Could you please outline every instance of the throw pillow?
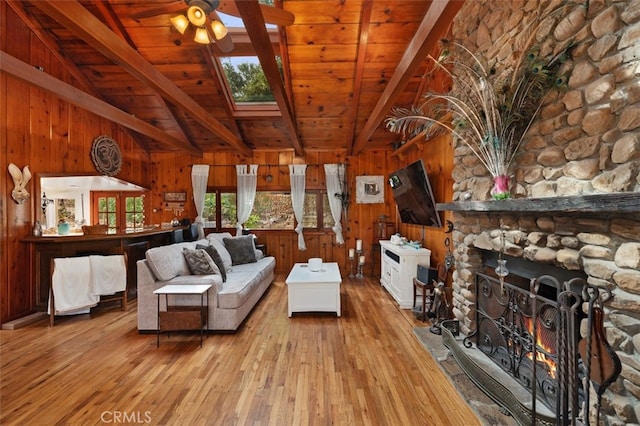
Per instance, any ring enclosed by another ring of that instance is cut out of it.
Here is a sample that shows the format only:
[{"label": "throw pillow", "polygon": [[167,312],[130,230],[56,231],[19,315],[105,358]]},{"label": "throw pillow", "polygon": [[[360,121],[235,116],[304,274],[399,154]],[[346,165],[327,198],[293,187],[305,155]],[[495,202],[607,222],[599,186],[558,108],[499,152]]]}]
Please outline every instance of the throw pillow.
[{"label": "throw pillow", "polygon": [[[220,255],[223,261],[226,272],[228,273],[232,271],[232,261],[231,257],[222,240],[222,239],[213,238],[209,238],[210,234],[206,237],[209,242],[209,245],[212,245]],[[232,234],[228,234],[230,239]]]},{"label": "throw pillow", "polygon": [[232,265],[238,265],[257,262],[255,254],[254,237],[250,235],[245,236],[240,236],[229,238],[224,238],[224,244],[232,259]]},{"label": "throw pillow", "polygon": [[156,278],[162,281],[167,281],[177,276],[191,275],[189,267],[182,253],[183,246],[180,244],[170,244],[170,245],[155,247],[146,251],[145,256],[149,266]]},{"label": "throw pillow", "polygon": [[213,260],[205,250],[199,249],[193,249],[183,248],[183,254],[188,264],[192,274],[197,275],[205,275],[216,274],[220,275],[220,271]]},{"label": "throw pillow", "polygon": [[226,282],[227,277],[225,267],[222,258],[218,252],[213,246],[209,245],[203,245],[197,244],[195,249],[201,249],[207,252],[214,262],[218,268],[223,282]]}]

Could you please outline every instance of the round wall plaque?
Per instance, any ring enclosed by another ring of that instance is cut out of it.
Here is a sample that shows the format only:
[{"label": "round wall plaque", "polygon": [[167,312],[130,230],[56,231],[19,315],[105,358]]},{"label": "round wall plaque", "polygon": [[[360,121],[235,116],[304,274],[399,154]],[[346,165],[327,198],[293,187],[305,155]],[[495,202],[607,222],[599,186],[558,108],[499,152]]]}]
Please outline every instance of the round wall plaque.
[{"label": "round wall plaque", "polygon": [[104,175],[109,176],[114,176],[121,170],[122,162],[122,156],[117,142],[110,137],[105,135],[102,135],[95,138],[92,145],[91,153],[91,157],[97,170]]}]

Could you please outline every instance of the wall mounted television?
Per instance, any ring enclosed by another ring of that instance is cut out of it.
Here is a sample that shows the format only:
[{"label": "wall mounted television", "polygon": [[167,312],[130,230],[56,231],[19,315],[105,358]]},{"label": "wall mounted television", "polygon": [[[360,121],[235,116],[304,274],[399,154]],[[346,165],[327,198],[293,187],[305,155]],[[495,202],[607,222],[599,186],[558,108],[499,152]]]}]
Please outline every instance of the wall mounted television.
[{"label": "wall mounted television", "polygon": [[436,210],[435,198],[430,183],[426,169],[422,160],[419,160],[401,169],[390,174],[389,181],[399,212],[400,218],[403,223],[420,225],[432,227],[443,227],[440,215]]}]

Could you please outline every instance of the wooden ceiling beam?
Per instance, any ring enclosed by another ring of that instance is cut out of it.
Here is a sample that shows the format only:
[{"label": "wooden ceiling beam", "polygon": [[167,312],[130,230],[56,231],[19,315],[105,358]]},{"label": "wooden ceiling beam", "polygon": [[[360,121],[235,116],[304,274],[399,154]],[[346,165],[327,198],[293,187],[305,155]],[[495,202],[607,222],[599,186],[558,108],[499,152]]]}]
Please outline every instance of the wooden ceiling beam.
[{"label": "wooden ceiling beam", "polygon": [[[61,52],[60,47],[32,16],[25,12],[22,2],[11,0],[6,2],[20,18],[49,50],[52,54],[77,81],[81,88],[90,95],[94,96],[99,99],[104,100],[102,95],[80,70],[77,65]],[[143,150],[148,151],[148,148],[132,133],[128,134]],[[174,119],[175,128],[180,129],[184,144],[189,144],[187,138],[182,129]],[[165,100],[156,93],[156,97],[161,104],[166,106]],[[172,111],[168,111],[168,117],[171,118],[174,116]]]},{"label": "wooden ceiling beam", "polygon": [[231,95],[225,77],[224,70],[219,60],[218,61],[213,53],[212,48],[216,44],[211,44],[207,45],[203,45],[204,56],[210,71],[211,78],[214,82],[216,88],[222,95],[224,99],[220,102],[222,103],[230,123],[231,130],[240,138],[241,133],[237,123],[234,117],[234,113],[233,109],[234,101]]},{"label": "wooden ceiling beam", "polygon": [[55,59],[61,63],[64,67],[77,81],[80,86],[88,93],[94,96],[101,98],[102,96],[92,83],[91,84],[76,64],[71,61],[61,50],[60,46],[45,32],[40,24],[29,14],[25,11],[23,2],[15,0],[6,0],[7,5],[12,8],[13,12],[24,22],[38,39],[49,51]]},{"label": "wooden ceiling beam", "polygon": [[37,69],[31,65],[23,62],[5,52],[0,51],[0,71],[5,72],[13,77],[27,82],[50,92],[63,99],[88,111],[110,120],[116,123],[169,146],[185,150],[193,155],[202,156],[202,151],[196,147],[189,145],[185,145],[184,141],[174,137],[142,120],[136,118],[130,114],[119,109],[102,100],[90,95],[79,89],[53,77],[46,73]]},{"label": "wooden ceiling beam", "polygon": [[[114,12],[111,6],[103,0],[96,0],[95,5],[104,19],[103,20],[113,32],[126,42],[132,49],[136,50],[136,46],[128,33],[122,24],[121,20]],[[187,126],[181,121],[175,111],[157,91],[153,91],[153,95],[159,106],[163,109],[166,116],[166,120],[171,122],[171,126],[184,142],[186,144],[191,144],[185,130]]]},{"label": "wooden ceiling beam", "polygon": [[304,152],[299,137],[295,118],[292,103],[287,95],[279,68],[278,68],[272,44],[265,25],[265,22],[260,5],[257,0],[244,0],[236,2],[236,6],[241,16],[250,39],[255,48],[259,60],[262,66],[263,71],[282,114],[284,124],[287,131],[293,147],[297,155],[304,157]]},{"label": "wooden ceiling beam", "polygon": [[356,71],[354,81],[352,106],[349,112],[348,129],[347,134],[348,140],[346,141],[348,154],[351,155],[356,141],[355,135],[358,112],[358,107],[360,103],[360,97],[366,57],[366,51],[370,28],[370,24],[373,5],[373,1],[364,1],[362,7],[359,31],[359,37],[358,50],[356,62]]},{"label": "wooden ceiling beam", "polygon": [[[181,90],[170,80],[149,63],[137,52],[115,34],[77,1],[37,1],[32,3],[39,9],[57,21],[80,38],[107,57],[120,65],[128,72],[158,92],[167,100],[182,109],[196,120],[204,127],[219,137],[233,148],[246,155],[253,153],[246,144],[212,116],[201,106]],[[193,146],[182,143],[185,149]]]},{"label": "wooden ceiling beam", "polygon": [[447,30],[453,19],[464,3],[462,0],[433,0],[415,35],[409,44],[399,64],[361,132],[353,148],[352,154],[356,155],[363,149],[394,103],[427,55]]}]

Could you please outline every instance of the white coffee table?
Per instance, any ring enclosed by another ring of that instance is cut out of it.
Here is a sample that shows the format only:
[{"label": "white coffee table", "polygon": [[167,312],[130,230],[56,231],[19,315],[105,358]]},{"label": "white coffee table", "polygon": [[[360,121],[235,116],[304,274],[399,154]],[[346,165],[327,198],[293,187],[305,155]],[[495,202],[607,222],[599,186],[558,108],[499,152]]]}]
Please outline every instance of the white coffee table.
[{"label": "white coffee table", "polygon": [[321,270],[316,272],[310,270],[307,263],[296,263],[293,267],[286,280],[288,291],[288,316],[291,317],[293,312],[336,312],[338,318],[341,314],[340,291],[341,277],[338,264],[334,262],[323,263]]}]

